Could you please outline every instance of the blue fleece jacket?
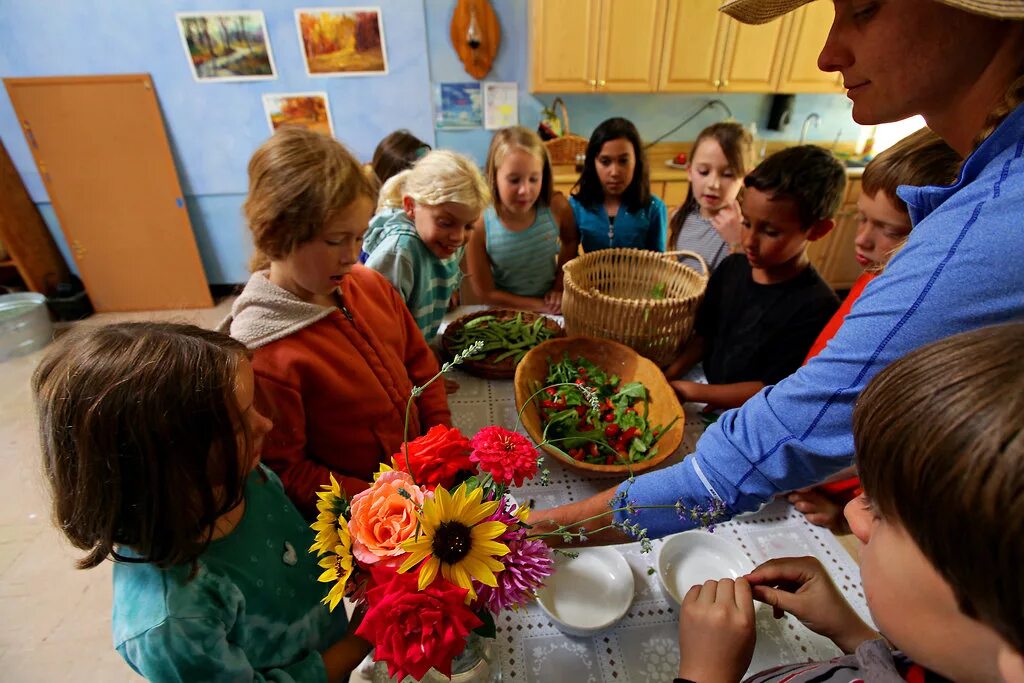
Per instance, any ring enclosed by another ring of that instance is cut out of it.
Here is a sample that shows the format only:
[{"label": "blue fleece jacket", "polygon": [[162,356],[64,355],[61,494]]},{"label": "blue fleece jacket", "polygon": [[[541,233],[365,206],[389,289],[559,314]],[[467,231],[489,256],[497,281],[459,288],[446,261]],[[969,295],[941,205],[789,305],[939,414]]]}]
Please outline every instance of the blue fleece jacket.
[{"label": "blue fleece jacket", "polygon": [[[731,515],[753,510],[776,494],[814,484],[852,463],[854,452],[851,417],[855,399],[872,377],[886,366],[922,345],[982,326],[1024,319],[1024,269],[1019,262],[1024,251],[1024,110],[1023,104],[965,161],[959,180],[951,187],[899,187],[898,194],[908,205],[914,227],[906,246],[891,262],[884,273],[868,285],[825,350],[794,374],[774,386],[767,387],[740,408],[726,412],[700,439],[695,452],[674,467],[640,476],[630,487],[627,481],[618,490],[638,505],[683,502],[685,506],[706,505],[713,497],[723,501]],[[629,520],[646,527],[653,538],[693,526],[670,510],[641,510]]]}]

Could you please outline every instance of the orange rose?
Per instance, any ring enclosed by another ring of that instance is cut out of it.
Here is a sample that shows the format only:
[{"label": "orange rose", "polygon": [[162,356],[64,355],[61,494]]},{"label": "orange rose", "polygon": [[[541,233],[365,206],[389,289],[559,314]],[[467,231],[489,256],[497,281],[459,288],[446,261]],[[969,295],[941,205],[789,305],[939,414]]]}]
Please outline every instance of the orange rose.
[{"label": "orange rose", "polygon": [[356,560],[365,565],[374,565],[380,562],[388,566],[398,563],[405,552],[399,546],[414,534],[417,526],[416,509],[423,505],[424,493],[414,482],[408,473],[396,471],[386,471],[380,475],[371,487],[355,495],[351,501],[349,527],[352,540],[352,550]]}]

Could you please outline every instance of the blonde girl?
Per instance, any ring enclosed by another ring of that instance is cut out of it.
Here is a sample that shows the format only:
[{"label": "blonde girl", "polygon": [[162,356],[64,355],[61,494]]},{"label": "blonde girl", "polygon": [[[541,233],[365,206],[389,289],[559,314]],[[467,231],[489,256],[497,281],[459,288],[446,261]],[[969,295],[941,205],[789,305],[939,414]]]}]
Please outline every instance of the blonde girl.
[{"label": "blonde girl", "polygon": [[470,232],[490,201],[490,191],[475,164],[462,155],[447,150],[436,150],[428,153],[411,168],[392,177],[381,189],[376,215],[371,220],[363,247],[368,254],[366,265],[384,275],[398,291],[425,337],[429,340],[435,336],[453,294],[461,280],[460,260]]},{"label": "blonde girl", "polygon": [[561,312],[562,266],[577,253],[578,238],[571,208],[562,193],[554,193],[550,161],[540,138],[532,131],[518,126],[499,130],[492,140],[486,164],[486,176],[494,202],[485,212],[472,234],[466,251],[471,284],[482,302],[512,308],[557,314]]},{"label": "blonde girl", "polygon": [[690,182],[686,200],[670,215],[668,244],[672,250],[687,250],[699,253],[704,259],[710,271],[714,271],[722,260],[731,253],[739,251],[741,220],[737,197],[742,187],[742,180],[748,169],[752,167],[752,136],[740,124],[732,122],[720,122],[705,128],[698,136],[691,151],[689,173]]},{"label": "blonde girl", "polygon": [[113,561],[113,638],[115,648],[135,672],[152,681],[249,680],[341,681],[358,663],[370,647],[348,632],[344,610],[330,612],[320,602],[324,592],[316,578],[322,570],[308,550],[314,535],[286,495],[278,478],[260,463],[261,449],[272,424],[255,406],[254,374],[246,347],[227,336],[193,326],[162,323],[125,323],[72,330],[49,349],[33,376],[32,387],[38,413],[44,469],[53,498],[54,520],[71,543],[87,554],[77,564],[83,570]]}]

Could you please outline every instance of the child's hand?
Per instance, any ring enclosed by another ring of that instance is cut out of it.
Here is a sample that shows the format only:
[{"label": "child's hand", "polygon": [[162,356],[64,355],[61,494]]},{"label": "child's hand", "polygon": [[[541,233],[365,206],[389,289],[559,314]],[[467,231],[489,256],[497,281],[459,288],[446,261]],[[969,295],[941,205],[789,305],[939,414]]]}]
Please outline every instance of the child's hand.
[{"label": "child's hand", "polygon": [[544,298],[544,308],[542,312],[554,315],[561,315],[562,290],[555,290],[553,289],[546,294]]},{"label": "child's hand", "polygon": [[841,594],[819,561],[812,557],[773,559],[759,566],[745,577],[751,584],[754,599],[773,606],[775,618],[781,618],[784,612],[789,612],[811,630],[832,640],[846,653],[852,653],[860,643],[880,637],[857,614]]},{"label": "child's hand", "polygon": [[751,587],[745,579],[741,578],[736,581],[725,579],[692,586],[682,601],[679,632],[680,660],[679,677],[702,683],[734,683],[740,680],[750,664],[755,644],[755,617]]},{"label": "child's hand", "polygon": [[675,392],[680,403],[694,400],[693,399],[694,390],[698,385],[698,383],[686,380],[674,380],[669,383]]},{"label": "child's hand", "polygon": [[731,200],[718,211],[711,215],[710,220],[712,225],[726,243],[730,245],[740,244],[741,240],[742,214],[738,202],[734,199]]}]

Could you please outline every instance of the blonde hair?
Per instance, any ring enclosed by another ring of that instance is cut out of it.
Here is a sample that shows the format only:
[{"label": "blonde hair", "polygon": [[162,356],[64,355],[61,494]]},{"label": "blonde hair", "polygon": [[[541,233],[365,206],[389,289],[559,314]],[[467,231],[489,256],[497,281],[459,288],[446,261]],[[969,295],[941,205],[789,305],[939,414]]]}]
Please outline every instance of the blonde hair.
[{"label": "blonde hair", "polygon": [[497,180],[498,171],[507,156],[513,151],[524,150],[542,162],[542,175],[541,190],[537,201],[543,206],[550,205],[553,189],[553,174],[547,150],[539,136],[535,132],[520,126],[512,126],[497,131],[491,141],[485,168],[485,173],[495,206],[501,203]]},{"label": "blonde hair", "polygon": [[[1024,73],[1020,73],[1016,79],[1009,86],[1001,102],[991,111],[986,119],[983,129],[978,133],[974,140],[975,149],[996,130],[1006,117],[1024,102]],[[1024,63],[1019,69],[1024,72]]]},{"label": "blonde hair", "polygon": [[248,165],[249,187],[243,210],[257,250],[249,264],[252,271],[267,267],[270,261],[283,259],[298,246],[316,237],[333,213],[349,205],[359,197],[366,197],[372,202],[376,194],[374,187],[355,158],[342,144],[330,137],[294,126],[287,126],[279,129],[255,151]]},{"label": "blonde hair", "polygon": [[451,202],[469,207],[475,211],[481,212],[490,204],[491,194],[483,177],[474,163],[463,155],[446,150],[433,150],[414,164],[412,168],[392,176],[381,188],[377,210],[388,208],[401,208],[404,196],[410,196],[418,205],[433,206]]}]

